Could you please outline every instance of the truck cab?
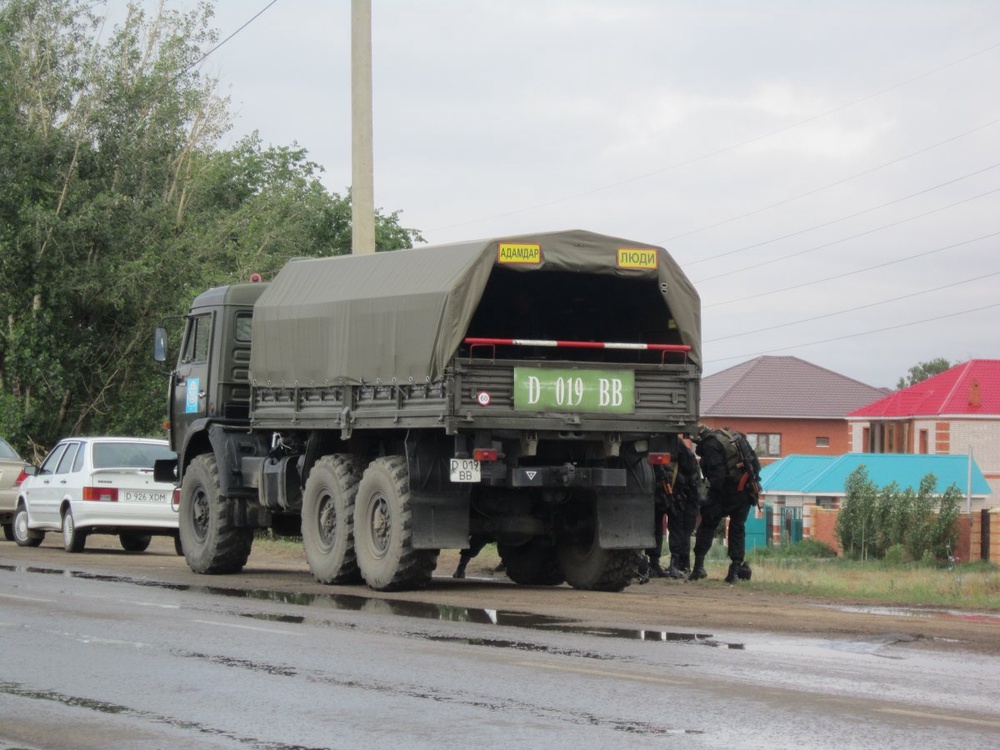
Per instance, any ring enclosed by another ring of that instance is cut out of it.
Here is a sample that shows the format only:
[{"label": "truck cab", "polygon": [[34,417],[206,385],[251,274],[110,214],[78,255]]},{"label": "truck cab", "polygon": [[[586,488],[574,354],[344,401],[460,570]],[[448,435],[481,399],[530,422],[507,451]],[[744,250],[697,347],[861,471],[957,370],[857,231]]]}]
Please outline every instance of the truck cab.
[{"label": "truck cab", "polygon": [[[195,297],[186,318],[177,362],[169,377],[169,436],[171,447],[178,455],[181,466],[180,474],[193,453],[203,452],[208,440],[206,429],[210,423],[248,423],[250,404],[249,369],[251,341],[251,326],[254,304],[267,287],[267,283],[247,283],[212,288]],[[164,345],[156,359],[166,360],[166,353]],[[166,336],[159,330],[158,341]]]}]

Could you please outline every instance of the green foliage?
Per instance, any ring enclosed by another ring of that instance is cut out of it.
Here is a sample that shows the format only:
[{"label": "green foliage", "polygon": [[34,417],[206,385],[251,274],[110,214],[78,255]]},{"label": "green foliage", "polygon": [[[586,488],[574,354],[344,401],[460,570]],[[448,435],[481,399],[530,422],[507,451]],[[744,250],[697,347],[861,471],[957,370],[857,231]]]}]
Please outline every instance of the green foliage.
[{"label": "green foliage", "polygon": [[935,495],[937,480],[933,474],[925,475],[916,493],[911,489],[901,490],[894,482],[879,491],[869,477],[865,466],[860,466],[848,478],[845,484],[846,496],[836,524],[835,532],[844,555],[854,559],[880,559],[896,563],[925,559],[947,560],[957,540],[957,523],[961,497],[958,488],[952,485],[941,495]]},{"label": "green foliage", "polygon": [[906,377],[901,377],[897,383],[897,390],[901,390],[939,374],[951,368],[953,365],[949,360],[942,358],[937,358],[927,362],[922,362],[910,368]]},{"label": "green foliage", "polygon": [[[218,140],[231,126],[228,101],[217,94],[217,81],[200,73],[197,64],[219,38],[210,25],[213,4],[203,1],[182,12],[161,5],[149,16],[134,2],[120,26],[102,36],[91,4],[66,0],[0,0],[0,215],[0,430],[13,445],[29,455],[69,434],[106,433],[160,436],[167,386],[149,355],[152,329],[167,316],[182,314],[193,297],[208,287],[245,280],[255,271],[269,277],[290,257],[350,253],[351,199],[326,190],[319,179],[321,169],[301,147],[266,147],[255,134],[222,151]],[[417,231],[399,226],[399,212],[376,216],[376,242],[380,251],[408,247],[422,239]]]}]

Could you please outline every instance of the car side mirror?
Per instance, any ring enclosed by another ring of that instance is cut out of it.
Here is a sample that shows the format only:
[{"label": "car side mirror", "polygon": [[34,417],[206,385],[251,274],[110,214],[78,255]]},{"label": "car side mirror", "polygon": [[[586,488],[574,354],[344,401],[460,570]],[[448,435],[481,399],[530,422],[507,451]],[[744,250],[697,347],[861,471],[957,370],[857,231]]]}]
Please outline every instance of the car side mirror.
[{"label": "car side mirror", "polygon": [[167,358],[167,336],[165,328],[157,327],[154,332],[154,349],[153,356],[155,361],[160,362],[166,362]]}]

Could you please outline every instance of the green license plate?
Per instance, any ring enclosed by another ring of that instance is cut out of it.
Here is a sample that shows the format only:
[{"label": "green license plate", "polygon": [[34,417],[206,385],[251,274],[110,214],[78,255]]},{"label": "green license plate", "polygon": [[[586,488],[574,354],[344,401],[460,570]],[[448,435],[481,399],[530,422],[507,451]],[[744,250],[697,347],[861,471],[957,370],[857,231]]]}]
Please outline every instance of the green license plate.
[{"label": "green license plate", "polygon": [[578,370],[531,368],[515,367],[514,372],[514,402],[516,410],[533,411],[563,411],[601,413],[633,413],[635,409],[634,382],[634,371]]}]

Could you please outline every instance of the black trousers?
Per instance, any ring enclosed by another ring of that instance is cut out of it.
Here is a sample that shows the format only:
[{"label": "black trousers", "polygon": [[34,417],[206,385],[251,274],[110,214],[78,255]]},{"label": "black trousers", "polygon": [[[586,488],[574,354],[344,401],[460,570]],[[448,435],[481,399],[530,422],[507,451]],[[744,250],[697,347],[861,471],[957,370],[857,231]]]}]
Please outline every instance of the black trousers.
[{"label": "black trousers", "polygon": [[696,533],[695,552],[696,556],[704,556],[711,548],[717,528],[724,518],[729,517],[728,538],[728,550],[730,559],[734,561],[743,561],[745,554],[746,521],[752,504],[749,494],[743,490],[724,494],[720,497],[711,497],[709,503],[701,509],[701,520]]},{"label": "black trousers", "polygon": [[695,531],[699,511],[696,502],[676,501],[667,505],[666,513],[668,533],[668,544],[671,556],[677,557],[682,568],[688,568],[690,563],[691,538]]}]

